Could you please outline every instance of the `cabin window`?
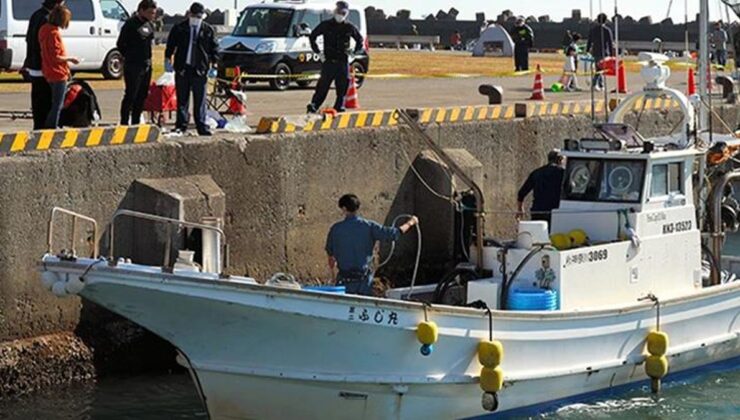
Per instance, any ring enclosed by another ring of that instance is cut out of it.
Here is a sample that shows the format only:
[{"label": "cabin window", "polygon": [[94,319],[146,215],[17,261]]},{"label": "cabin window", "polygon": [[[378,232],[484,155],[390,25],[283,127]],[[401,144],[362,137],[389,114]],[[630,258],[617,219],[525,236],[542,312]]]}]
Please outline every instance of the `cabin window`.
[{"label": "cabin window", "polygon": [[568,162],[563,193],[563,200],[579,201],[608,202],[639,203],[642,198],[646,162],[641,160],[594,159],[570,158]]},{"label": "cabin window", "polygon": [[683,184],[682,179],[683,167],[682,163],[672,163],[668,165],[668,175],[669,189],[669,193],[683,193]]},{"label": "cabin window", "polygon": [[670,194],[683,193],[682,172],[682,163],[671,163],[669,164],[661,164],[653,166],[652,175],[651,196],[654,197],[668,196]]}]

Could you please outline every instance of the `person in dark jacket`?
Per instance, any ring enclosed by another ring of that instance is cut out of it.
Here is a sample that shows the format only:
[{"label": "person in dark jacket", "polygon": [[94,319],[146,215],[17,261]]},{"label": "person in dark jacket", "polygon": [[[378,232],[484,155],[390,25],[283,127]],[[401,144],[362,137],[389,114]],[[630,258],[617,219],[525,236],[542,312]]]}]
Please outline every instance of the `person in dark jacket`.
[{"label": "person in dark jacket", "polygon": [[211,136],[212,134],[206,123],[206,89],[208,77],[215,77],[216,72],[213,67],[217,61],[218,45],[214,28],[204,21],[205,7],[199,3],[193,3],[189,10],[189,18],[173,27],[169,35],[165,52],[165,68],[169,71],[175,71],[178,106],[176,122],[176,129],[183,133],[187,131],[189,119],[188,109],[191,91],[194,99],[194,116],[198,134],[202,136]]},{"label": "person in dark jacket", "polygon": [[531,27],[526,24],[524,18],[518,18],[514,27],[510,32],[513,41],[515,45],[514,55],[515,57],[515,68],[517,72],[529,70],[529,50],[534,46],[534,33]]},{"label": "person in dark jacket", "polygon": [[338,204],[344,215],[344,220],[335,224],[331,228],[327,237],[325,249],[328,256],[328,264],[333,276],[337,270],[336,276],[337,286],[346,286],[346,293],[371,296],[372,292],[373,274],[371,268],[376,241],[389,242],[398,240],[401,235],[406,233],[420,221],[414,216],[406,223],[399,227],[385,227],[376,222],[364,219],[358,215],[361,203],[358,197],[352,194],[342,196]]},{"label": "person in dark jacket", "polygon": [[124,59],[124,73],[125,91],[121,106],[121,125],[139,125],[152,76],[152,46],[155,31],[152,22],[156,18],[157,4],[154,0],[142,0],[139,4],[135,15],[127,20],[121,30],[117,43],[117,47]]},{"label": "person in dark jacket", "polygon": [[[317,54],[322,55],[322,68],[320,78],[311,102],[307,107],[308,113],[316,113],[324,102],[333,81],[336,88],[336,98],[334,109],[339,112],[345,111],[345,99],[349,85],[350,72],[349,67],[349,60],[350,40],[354,38],[355,42],[354,54],[358,54],[363,50],[364,39],[355,25],[348,21],[349,13],[349,4],[344,1],[338,1],[334,13],[334,18],[322,22],[314,29],[309,37],[312,49]],[[323,55],[316,41],[319,36],[323,37],[324,50]]]},{"label": "person in dark jacket", "polygon": [[41,8],[34,12],[30,18],[26,36],[27,49],[26,56],[21,72],[27,74],[31,81],[31,104],[33,119],[33,127],[35,131],[44,128],[47,117],[51,109],[51,100],[52,94],[50,86],[44,77],[42,71],[42,67],[41,50],[39,40],[39,32],[42,26],[47,23],[50,12],[55,6],[63,3],[63,0],[45,0]]},{"label": "person in dark jacket", "polygon": [[537,221],[546,221],[550,226],[551,220],[551,212],[559,207],[564,173],[564,158],[558,150],[553,150],[548,155],[548,164],[532,172],[518,192],[518,207],[517,218],[521,219],[524,215],[523,205],[526,198],[531,192],[534,192],[533,203],[531,209],[531,219]]},{"label": "person in dark jacket", "polygon": [[[607,15],[602,13],[597,16],[597,25],[590,30],[586,51],[592,55],[596,64],[600,63],[604,58],[611,57],[615,55],[613,34],[611,30],[607,25],[608,20]],[[604,89],[604,76],[600,74],[596,74],[591,87],[599,91]]]}]

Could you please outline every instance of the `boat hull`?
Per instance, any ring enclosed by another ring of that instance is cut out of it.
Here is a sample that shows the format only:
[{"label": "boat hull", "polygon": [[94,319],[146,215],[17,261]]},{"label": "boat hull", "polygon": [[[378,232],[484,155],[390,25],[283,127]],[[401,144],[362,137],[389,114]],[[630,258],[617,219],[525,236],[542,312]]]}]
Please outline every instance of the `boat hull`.
[{"label": "boat hull", "polygon": [[[278,289],[239,282],[171,275],[123,267],[99,266],[89,270],[81,295],[143,326],[174,344],[187,357],[213,419],[254,418],[406,418],[466,418],[490,414],[482,409],[478,377],[481,368],[475,355],[478,342],[489,337],[490,320],[484,311],[447,307],[425,308],[414,303]],[[505,389],[500,393],[500,414],[644,381],[644,338],[656,325],[656,308],[651,304],[637,304],[633,307],[580,313],[493,313],[493,336],[504,345]],[[672,337],[669,351],[670,375],[740,356],[740,284],[715,288],[687,297],[661,303],[661,329]],[[415,325],[424,320],[425,316],[439,325],[440,337],[431,356],[421,356],[415,334]],[[88,267],[80,264],[62,263],[57,267],[47,265],[47,269],[79,273]]]}]

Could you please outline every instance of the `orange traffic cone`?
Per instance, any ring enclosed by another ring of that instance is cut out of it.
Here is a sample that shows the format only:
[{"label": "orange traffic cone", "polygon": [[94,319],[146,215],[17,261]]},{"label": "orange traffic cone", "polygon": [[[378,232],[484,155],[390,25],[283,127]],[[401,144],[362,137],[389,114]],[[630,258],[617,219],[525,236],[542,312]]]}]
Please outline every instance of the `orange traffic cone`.
[{"label": "orange traffic cone", "polygon": [[692,96],[697,94],[697,89],[695,79],[695,74],[693,69],[689,68],[688,71],[688,85],[687,92],[688,96]]},{"label": "orange traffic cone", "polygon": [[545,100],[544,93],[544,88],[542,74],[541,67],[538,63],[537,67],[534,84],[533,88],[533,92],[530,100]]},{"label": "orange traffic cone", "polygon": [[617,89],[618,93],[623,94],[628,93],[627,84],[626,73],[626,69],[624,63],[622,62],[619,67],[617,74]]},{"label": "orange traffic cone", "polygon": [[355,73],[354,69],[352,69],[349,88],[345,98],[345,109],[360,109],[359,99],[358,96],[358,91],[356,83]]}]

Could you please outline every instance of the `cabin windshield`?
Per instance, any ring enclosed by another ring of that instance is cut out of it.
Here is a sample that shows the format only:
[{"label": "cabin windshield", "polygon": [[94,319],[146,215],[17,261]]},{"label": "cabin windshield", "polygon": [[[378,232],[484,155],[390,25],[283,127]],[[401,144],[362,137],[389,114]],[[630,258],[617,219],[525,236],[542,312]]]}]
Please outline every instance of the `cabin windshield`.
[{"label": "cabin windshield", "polygon": [[569,158],[566,173],[562,199],[572,201],[635,203],[641,203],[646,167],[646,162],[641,160],[594,159],[577,158]]}]

